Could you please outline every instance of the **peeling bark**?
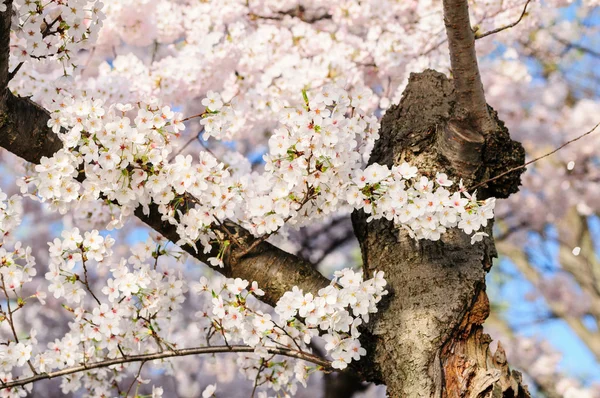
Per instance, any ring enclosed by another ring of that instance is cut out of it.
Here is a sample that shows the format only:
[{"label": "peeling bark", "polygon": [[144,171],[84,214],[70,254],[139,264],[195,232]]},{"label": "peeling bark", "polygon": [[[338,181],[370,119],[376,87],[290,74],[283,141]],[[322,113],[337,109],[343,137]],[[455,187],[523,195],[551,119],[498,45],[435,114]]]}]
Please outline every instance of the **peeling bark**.
[{"label": "peeling bark", "polygon": [[[416,241],[387,221],[366,222],[365,213],[355,212],[353,216],[354,229],[361,245],[365,272],[385,271],[391,296],[370,325],[364,339],[369,354],[366,378],[387,384],[389,397],[528,397],[527,390],[522,386],[519,374],[510,371],[500,352],[493,355],[489,352],[489,337],[482,332],[481,325],[488,315],[489,307],[485,293],[485,276],[497,252],[491,239],[472,245],[468,236],[456,229],[447,232],[439,242]],[[407,161],[418,167],[423,174],[431,178],[438,172],[444,171],[455,180],[462,178],[468,187],[505,167],[513,167],[524,162],[524,152],[518,143],[511,141],[501,122],[497,121],[498,130],[486,136],[478,135],[478,129],[455,115],[456,97],[452,82],[435,70],[412,75],[400,104],[389,110],[382,121],[381,137],[375,146],[370,162],[391,165]],[[511,174],[499,190],[487,186],[484,194],[504,197],[518,189],[519,176]]]}]

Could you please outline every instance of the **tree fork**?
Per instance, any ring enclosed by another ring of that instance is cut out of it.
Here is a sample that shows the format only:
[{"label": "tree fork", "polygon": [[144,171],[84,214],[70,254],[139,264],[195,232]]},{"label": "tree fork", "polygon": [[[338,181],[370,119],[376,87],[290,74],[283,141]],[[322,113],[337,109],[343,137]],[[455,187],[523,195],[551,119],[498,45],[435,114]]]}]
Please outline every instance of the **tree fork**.
[{"label": "tree fork", "polygon": [[[518,372],[510,372],[501,345],[493,356],[489,349],[490,338],[483,333],[482,325],[489,314],[489,304],[485,291],[485,276],[497,254],[492,237],[472,246],[469,238],[456,228],[447,232],[438,242],[424,241],[415,242],[406,231],[396,229],[391,222],[383,220],[367,223],[364,212],[353,212],[353,226],[361,247],[364,268],[367,273],[377,270],[385,272],[390,294],[386,305],[369,325],[369,333],[364,335],[372,371],[369,378],[387,384],[389,397],[438,397],[527,398],[529,394]],[[449,81],[444,75],[431,70],[411,75],[400,104],[391,108],[382,119],[380,138],[376,143],[370,162],[392,166],[406,161],[417,167],[423,175],[434,179],[436,172],[446,172],[454,181],[463,180],[465,186],[469,187],[524,164],[524,149],[519,143],[512,141],[506,128],[486,102],[476,56],[474,34],[470,24],[467,0],[443,0],[444,20],[448,39],[453,81]],[[485,185],[479,196],[505,198],[518,191],[523,168]],[[486,230],[492,235],[491,223]]]},{"label": "tree fork", "polygon": [[[488,238],[472,246],[468,236],[456,229],[448,231],[439,242],[417,241],[385,219],[367,223],[364,212],[354,212],[353,217],[354,229],[361,246],[365,274],[376,270],[385,272],[391,294],[376,316],[364,338],[372,370],[367,378],[386,384],[391,397],[529,397],[527,389],[522,385],[520,375],[509,370],[501,348],[493,355],[489,349],[490,338],[483,333],[482,324],[490,312],[485,289],[485,276],[496,254],[493,238]],[[376,143],[370,162],[391,166],[406,161],[417,167],[423,175],[434,179],[436,172],[445,172],[456,181],[463,179],[466,187],[524,162],[524,149],[510,138],[508,132],[493,110],[488,111],[498,129],[478,140],[476,129],[467,123],[456,123],[458,108],[453,83],[440,73],[428,70],[419,74],[412,74],[400,104],[391,108],[383,117],[380,138]],[[487,186],[478,197],[505,197],[519,189],[520,172],[504,176],[501,184]],[[491,236],[491,225],[486,230]]]}]

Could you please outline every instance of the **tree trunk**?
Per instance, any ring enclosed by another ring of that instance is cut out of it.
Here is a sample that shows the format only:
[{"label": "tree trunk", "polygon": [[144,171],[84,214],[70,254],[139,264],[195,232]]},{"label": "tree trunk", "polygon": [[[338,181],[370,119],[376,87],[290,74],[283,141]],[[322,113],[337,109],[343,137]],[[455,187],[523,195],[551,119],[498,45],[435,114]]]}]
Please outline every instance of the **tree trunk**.
[{"label": "tree trunk", "polygon": [[[527,389],[522,386],[520,374],[509,369],[501,346],[493,355],[489,349],[490,337],[484,333],[481,326],[490,311],[485,289],[485,276],[496,254],[493,238],[471,245],[469,236],[456,229],[446,232],[440,241],[416,241],[386,220],[367,223],[364,212],[354,212],[353,217],[354,229],[361,246],[365,274],[384,270],[390,295],[369,327],[364,339],[369,357],[360,369],[369,369],[366,378],[386,384],[389,397],[529,397]],[[524,162],[524,151],[520,144],[510,140],[508,132],[490,107],[490,113],[498,126],[496,131],[483,135],[460,115],[453,114],[456,102],[453,84],[442,74],[430,70],[412,75],[400,104],[389,110],[382,121],[381,136],[374,149],[371,161],[390,166],[406,161],[418,167],[422,174],[433,178],[437,172],[445,172],[456,181],[462,178],[466,188]],[[505,197],[518,190],[520,173],[516,171],[480,190],[478,197]],[[491,225],[487,231],[491,236]]]}]

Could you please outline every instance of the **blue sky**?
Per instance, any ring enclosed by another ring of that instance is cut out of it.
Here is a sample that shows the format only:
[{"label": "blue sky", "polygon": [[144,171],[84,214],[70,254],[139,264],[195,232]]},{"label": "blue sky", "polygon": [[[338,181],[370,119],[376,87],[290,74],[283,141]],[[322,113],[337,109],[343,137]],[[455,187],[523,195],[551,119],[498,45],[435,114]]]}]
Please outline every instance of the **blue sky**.
[{"label": "blue sky", "polygon": [[[547,340],[559,351],[563,354],[560,366],[561,371],[585,382],[600,382],[600,366],[596,361],[594,356],[572,331],[562,319],[554,319],[543,322],[537,322],[538,319],[548,314],[549,310],[542,298],[531,301],[525,299],[527,294],[535,291],[534,286],[522,276],[512,262],[506,259],[497,262],[488,277],[488,284],[490,288],[490,297],[492,301],[508,304],[502,315],[511,326],[525,336],[533,336]],[[503,283],[498,287],[497,280],[500,273]]]},{"label": "blue sky", "polygon": [[[530,302],[524,297],[535,290],[533,285],[526,280],[509,260],[505,259],[498,262],[488,279],[488,284],[497,287],[492,289],[491,300],[507,303],[507,308],[503,315],[513,327],[517,327],[520,333],[527,336],[537,336],[547,340],[557,349],[563,353],[563,358],[560,364],[561,370],[574,377],[578,377],[587,382],[600,382],[600,366],[593,355],[562,319],[555,319],[537,323],[537,319],[549,313],[548,309],[542,297]],[[584,55],[569,67],[573,70],[593,71],[599,60],[589,55]],[[567,20],[575,20],[581,1],[576,1],[570,6],[562,10],[562,16]],[[592,37],[583,37],[576,43],[600,52],[597,35]],[[600,25],[600,11],[584,17],[584,23],[595,26]],[[600,236],[600,220],[596,217],[590,220],[592,236]],[[556,255],[557,247],[554,243],[546,243],[545,250]],[[530,71],[534,76],[540,74],[540,69],[535,63],[530,62]],[[548,277],[552,271],[538,267]],[[541,256],[537,256],[533,252],[533,261],[541,261]],[[496,282],[501,274],[502,286],[499,287]],[[596,238],[596,249],[598,254],[600,240]],[[552,268],[559,268],[560,264],[555,261]],[[597,91],[594,97],[598,97]]]}]

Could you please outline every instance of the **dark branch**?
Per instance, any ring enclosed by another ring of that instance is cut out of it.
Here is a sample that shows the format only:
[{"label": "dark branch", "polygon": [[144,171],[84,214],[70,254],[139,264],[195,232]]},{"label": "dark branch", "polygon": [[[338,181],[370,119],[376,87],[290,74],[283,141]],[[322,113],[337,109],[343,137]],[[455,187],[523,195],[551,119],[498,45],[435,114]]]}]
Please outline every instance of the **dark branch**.
[{"label": "dark branch", "polygon": [[7,149],[16,155],[30,162],[38,164],[43,156],[50,157],[64,146],[62,142],[48,127],[47,122],[50,117],[49,113],[43,108],[26,98],[16,97],[5,87],[0,100],[0,146]]},{"label": "dark branch", "polygon": [[520,23],[521,21],[527,13],[527,8],[531,0],[527,0],[527,1],[524,6],[524,8],[518,20],[510,24],[490,31],[480,34],[475,33],[475,40],[480,39],[494,34],[513,27]]},{"label": "dark branch", "polygon": [[[265,292],[265,296],[260,299],[271,305],[275,305],[278,300],[286,291],[291,290],[294,285],[307,292],[315,292],[328,285],[330,281],[319,273],[311,264],[266,242],[261,242],[252,252],[241,258],[236,258],[238,253],[244,249],[230,244],[231,252],[224,258],[225,268],[214,268],[219,272],[228,277],[237,277],[251,281],[256,281]],[[175,226],[161,221],[161,216],[156,206],[152,204],[150,215],[145,217],[140,207],[135,211],[135,215],[148,225],[170,240],[176,242],[179,238]],[[224,223],[232,234],[236,235],[247,244],[252,244],[254,239],[248,231],[231,222]],[[183,249],[198,260],[207,263],[208,258],[215,256],[219,249],[215,245],[213,252],[205,254],[201,251],[197,253],[190,245],[183,245]]]},{"label": "dark branch", "polygon": [[306,15],[306,11],[303,6],[299,6],[292,9],[285,11],[280,11],[272,15],[266,16],[260,15],[250,12],[249,16],[251,20],[252,19],[279,20],[283,20],[287,16],[299,19],[304,22],[309,23],[314,23],[319,21],[332,19],[332,15],[326,12],[322,14],[317,14],[310,17]]},{"label": "dark branch", "polygon": [[7,85],[9,80],[8,76],[10,45],[10,32],[11,26],[12,4],[12,0],[4,1],[8,10],[0,14],[0,88],[4,89]]},{"label": "dark branch", "polygon": [[18,72],[21,68],[23,66],[24,62],[20,62],[13,70],[13,71],[10,72],[8,76],[7,82],[10,82]]},{"label": "dark branch", "polygon": [[573,49],[577,50],[594,57],[599,58],[600,58],[600,52],[594,50],[584,46],[577,43],[574,43],[557,36],[555,34],[551,34],[552,38],[562,44],[566,46],[566,51]]},{"label": "dark branch", "polygon": [[[45,109],[26,98],[16,97],[7,89],[9,72],[8,67],[10,28],[10,12],[0,13],[0,146],[31,163],[39,164],[42,157],[50,157],[63,147],[62,141],[47,125],[50,115]],[[319,273],[311,264],[291,254],[285,252],[266,242],[260,242],[251,252],[244,256],[240,256],[241,247],[232,247],[225,261],[225,269],[215,269],[229,277],[238,277],[252,281],[256,281],[265,292],[264,301],[274,306],[282,294],[296,286],[305,291],[315,292],[319,289],[328,285],[330,281]],[[179,240],[175,227],[162,221],[156,205],[151,207],[151,212],[146,216],[139,207],[134,214],[162,235],[175,242]],[[234,223],[227,222],[228,229],[249,246],[256,241],[249,232]],[[198,253],[189,245],[182,248],[197,259],[206,263],[209,257],[215,256],[217,247],[210,254]],[[11,10],[11,0],[6,4]]]},{"label": "dark branch", "polygon": [[[252,353],[255,351],[253,347],[245,346],[233,346],[219,346],[190,348],[178,350],[170,350],[148,354],[132,355],[96,362],[71,367],[53,372],[44,373],[23,379],[0,384],[2,388],[10,388],[22,386],[38,381],[72,374],[126,363],[143,362],[161,359],[194,355],[221,353]],[[304,360],[320,366],[325,370],[332,371],[331,363],[327,360],[309,353],[299,351],[285,348],[277,348],[274,347],[266,349],[268,353]]]}]

